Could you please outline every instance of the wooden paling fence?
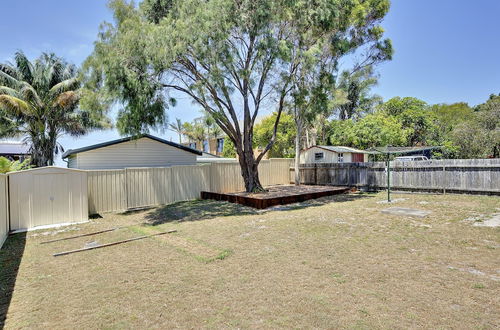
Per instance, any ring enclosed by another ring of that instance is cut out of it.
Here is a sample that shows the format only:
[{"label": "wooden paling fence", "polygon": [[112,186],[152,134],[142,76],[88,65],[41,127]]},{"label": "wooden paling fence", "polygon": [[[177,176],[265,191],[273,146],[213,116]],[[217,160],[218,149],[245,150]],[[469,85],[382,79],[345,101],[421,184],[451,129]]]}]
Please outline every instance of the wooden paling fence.
[{"label": "wooden paling fence", "polygon": [[[89,213],[93,214],[106,212],[123,211],[130,209],[166,204],[199,198],[201,191],[224,192],[234,192],[244,190],[244,185],[238,161],[188,166],[177,166],[162,168],[130,168],[119,170],[95,170],[87,171],[88,181],[88,197]],[[293,161],[292,159],[271,159],[262,161],[259,166],[259,174],[262,185],[289,184],[289,169]]]},{"label": "wooden paling fence", "polygon": [[[393,189],[444,192],[458,192],[496,194],[500,194],[500,159],[468,159],[466,160],[435,160],[411,162],[391,162],[390,182]],[[383,189],[387,187],[386,162],[374,162],[372,163],[351,163],[313,164],[301,165],[300,170],[303,184],[310,184],[364,187],[370,189]],[[293,170],[290,175],[293,177]]]}]

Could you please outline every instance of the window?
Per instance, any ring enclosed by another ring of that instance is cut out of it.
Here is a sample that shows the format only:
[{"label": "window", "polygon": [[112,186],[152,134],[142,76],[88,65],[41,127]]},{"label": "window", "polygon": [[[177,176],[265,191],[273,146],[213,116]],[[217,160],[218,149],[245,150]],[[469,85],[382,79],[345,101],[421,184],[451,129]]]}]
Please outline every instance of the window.
[{"label": "window", "polygon": [[203,152],[207,152],[208,154],[209,150],[209,144],[208,140],[204,140],[203,143]]},{"label": "window", "polygon": [[323,160],[324,157],[324,153],[323,152],[319,152],[314,154],[315,158],[315,161],[322,160]]},{"label": "window", "polygon": [[191,142],[190,144],[189,142],[189,147],[193,149],[196,149],[196,143],[195,142]]},{"label": "window", "polygon": [[344,157],[343,153],[338,153],[338,162],[341,163],[344,161]]},{"label": "window", "polygon": [[222,153],[223,151],[224,142],[224,138],[218,138],[217,141],[217,151],[218,153]]}]

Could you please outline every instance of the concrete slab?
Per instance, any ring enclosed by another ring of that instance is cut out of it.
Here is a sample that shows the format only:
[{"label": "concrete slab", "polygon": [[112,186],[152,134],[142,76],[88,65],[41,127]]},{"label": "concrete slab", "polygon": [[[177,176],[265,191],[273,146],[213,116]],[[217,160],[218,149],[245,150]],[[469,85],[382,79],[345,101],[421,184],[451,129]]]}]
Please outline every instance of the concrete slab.
[{"label": "concrete slab", "polygon": [[431,211],[428,211],[410,208],[394,207],[390,207],[392,208],[387,208],[382,210],[381,212],[383,213],[397,215],[405,216],[409,216],[422,218],[432,213]]},{"label": "concrete slab", "polygon": [[496,214],[494,214],[491,218],[480,221],[476,221],[473,225],[475,226],[488,227],[500,227],[500,213]]}]

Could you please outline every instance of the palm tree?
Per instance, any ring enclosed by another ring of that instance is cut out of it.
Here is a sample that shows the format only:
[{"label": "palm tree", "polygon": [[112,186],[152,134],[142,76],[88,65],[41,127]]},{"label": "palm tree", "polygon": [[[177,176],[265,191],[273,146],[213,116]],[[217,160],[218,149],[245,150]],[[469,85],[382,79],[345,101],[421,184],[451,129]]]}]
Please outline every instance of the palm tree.
[{"label": "palm tree", "polygon": [[0,137],[15,136],[23,136],[31,146],[32,164],[36,166],[42,166],[53,165],[55,154],[63,151],[62,146],[56,142],[61,135],[68,134],[75,136],[80,136],[92,129],[110,127],[103,115],[79,109],[78,105],[81,95],[81,84],[76,67],[53,54],[43,53],[35,62],[30,62],[22,52],[15,52],[15,64],[8,63],[0,64],[0,124]]},{"label": "palm tree", "polygon": [[182,143],[182,136],[184,133],[184,129],[182,121],[178,118],[176,118],[176,122],[174,124],[170,123],[169,125],[169,129],[177,133],[179,137],[179,143]]}]

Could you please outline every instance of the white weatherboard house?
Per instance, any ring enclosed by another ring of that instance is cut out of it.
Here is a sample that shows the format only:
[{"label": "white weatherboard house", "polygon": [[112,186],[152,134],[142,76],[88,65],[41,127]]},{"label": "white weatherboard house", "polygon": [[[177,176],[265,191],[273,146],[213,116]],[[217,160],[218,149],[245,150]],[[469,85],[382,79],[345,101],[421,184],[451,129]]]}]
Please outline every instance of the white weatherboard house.
[{"label": "white weatherboard house", "polygon": [[300,164],[327,163],[336,163],[359,162],[368,162],[368,156],[371,152],[361,150],[353,148],[341,146],[320,146],[316,145],[301,151],[300,158]]},{"label": "white weatherboard house", "polygon": [[119,169],[135,167],[166,167],[178,165],[196,165],[197,161],[197,156],[202,156],[201,152],[188,147],[147,134],[144,134],[138,137],[129,137],[67,151],[63,154],[62,158],[67,160],[68,168],[82,169],[86,170],[105,169]]}]

